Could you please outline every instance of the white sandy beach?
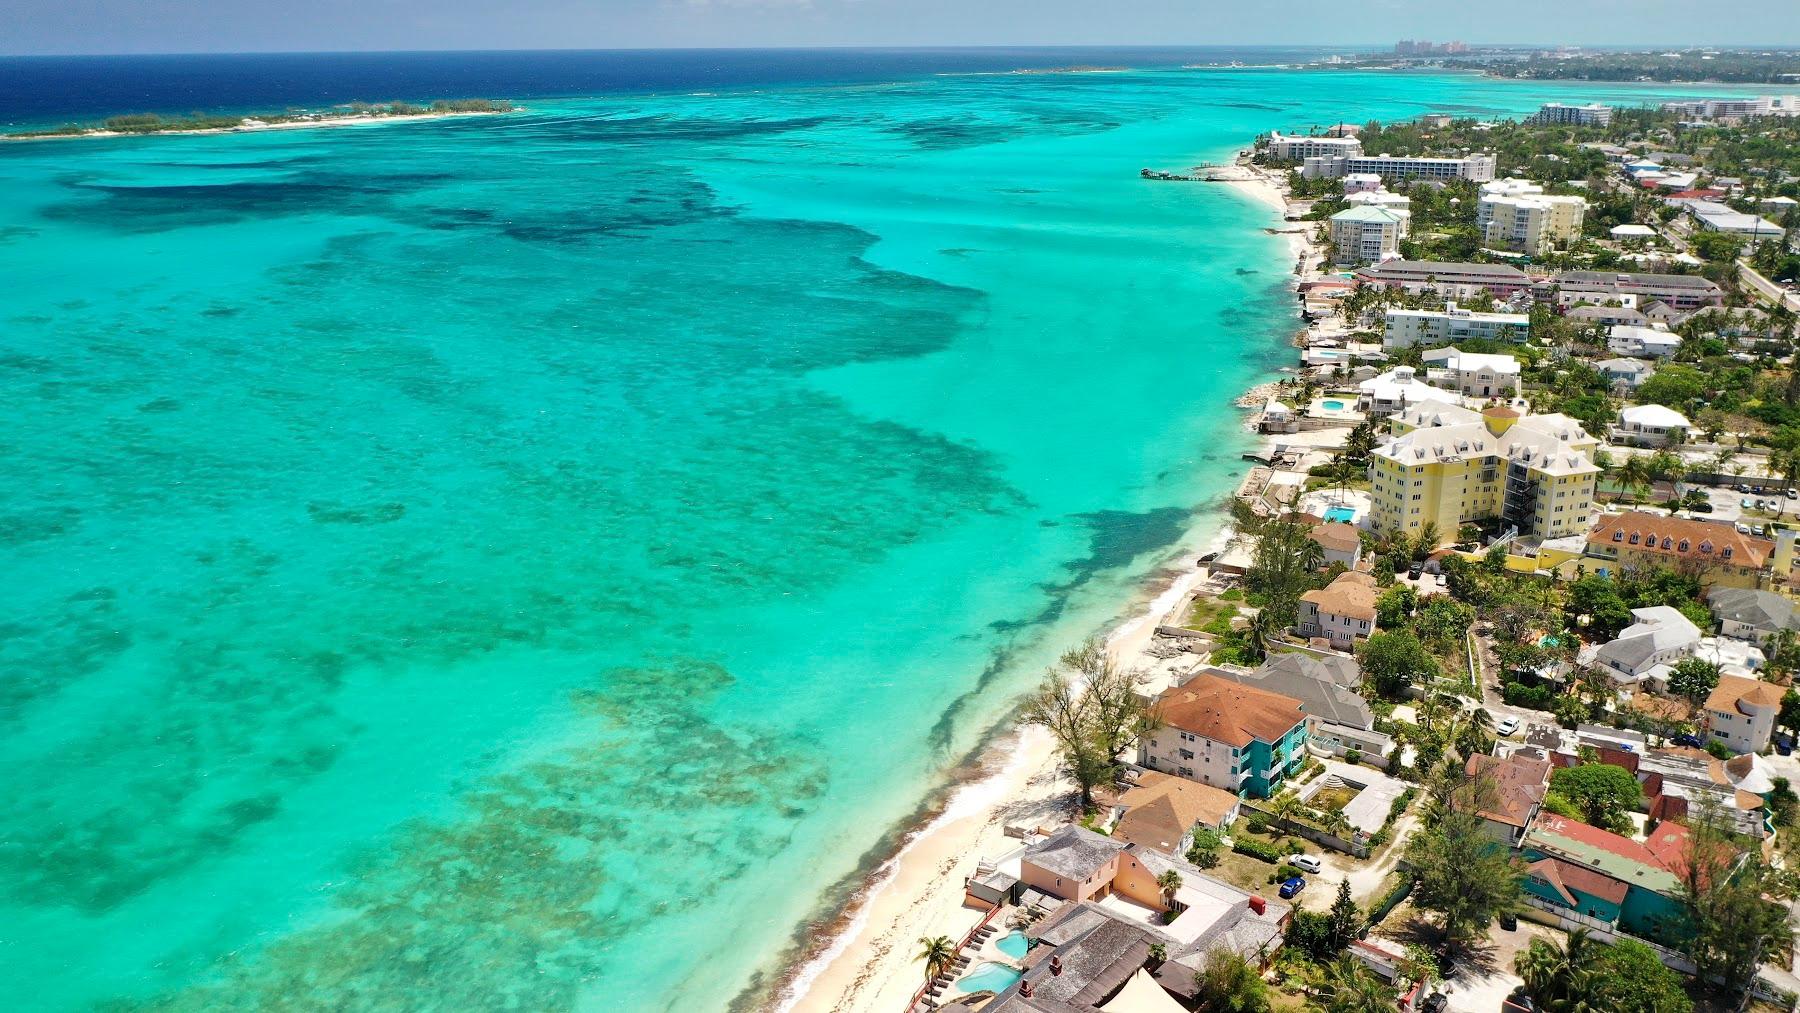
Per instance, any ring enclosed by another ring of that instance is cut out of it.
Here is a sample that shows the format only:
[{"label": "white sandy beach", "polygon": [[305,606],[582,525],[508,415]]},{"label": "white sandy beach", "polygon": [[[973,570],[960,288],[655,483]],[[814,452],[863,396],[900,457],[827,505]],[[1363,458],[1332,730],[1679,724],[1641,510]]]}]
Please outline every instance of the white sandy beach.
[{"label": "white sandy beach", "polygon": [[[800,967],[775,1005],[781,1011],[845,1011],[849,1013],[899,1013],[925,980],[916,957],[919,937],[944,935],[960,940],[985,912],[964,906],[964,883],[982,856],[1002,854],[1017,844],[1003,833],[1009,824],[1057,821],[1075,786],[1059,774],[1050,736],[1039,728],[1018,729],[992,745],[981,763],[986,775],[957,789],[941,813],[909,837],[903,848],[875,873],[841,932],[818,950]],[[1176,557],[1183,564],[1177,577],[1139,615],[1118,627],[1107,640],[1112,651],[1128,665],[1142,664],[1158,623],[1205,576],[1192,562],[1199,554],[1220,548],[1229,530],[1218,530],[1210,548],[1187,548]],[[1288,211],[1285,188],[1268,174],[1255,169],[1255,178],[1222,183],[1233,191],[1272,209],[1277,226]],[[1287,265],[1314,250],[1309,228],[1299,227],[1288,233],[1292,255]]]},{"label": "white sandy beach", "polygon": [[307,120],[272,122],[255,122],[222,128],[182,129],[140,132],[97,129],[75,133],[22,135],[0,135],[0,140],[13,142],[159,136],[190,136],[258,132],[282,130],[370,126],[390,123],[417,122],[464,117],[499,115],[520,110],[516,108],[512,110],[485,110],[451,111],[375,116],[358,116],[350,115]]}]

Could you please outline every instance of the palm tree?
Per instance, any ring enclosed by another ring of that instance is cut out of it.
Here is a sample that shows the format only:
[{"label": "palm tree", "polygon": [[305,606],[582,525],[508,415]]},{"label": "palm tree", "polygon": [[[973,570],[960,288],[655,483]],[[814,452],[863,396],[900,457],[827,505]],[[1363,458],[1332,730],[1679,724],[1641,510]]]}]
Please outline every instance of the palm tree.
[{"label": "palm tree", "polygon": [[1441,533],[1435,521],[1427,521],[1421,528],[1414,543],[1412,553],[1415,559],[1423,559],[1436,549],[1441,538]]},{"label": "palm tree", "polygon": [[1321,569],[1324,564],[1324,548],[1319,542],[1309,536],[1301,543],[1299,555],[1303,568],[1309,573]]},{"label": "palm tree", "polygon": [[1215,1013],[1268,1013],[1271,1007],[1266,986],[1256,968],[1249,964],[1243,956],[1222,947],[1209,954],[1204,970],[1194,975],[1199,1008]]},{"label": "palm tree", "polygon": [[1637,490],[1649,487],[1649,475],[1647,466],[1643,457],[1634,455],[1627,458],[1617,470],[1617,476],[1623,489],[1630,498],[1637,499]]},{"label": "palm tree", "polygon": [[1515,969],[1524,980],[1526,990],[1545,1013],[1587,1013],[1597,1006],[1593,992],[1597,962],[1605,946],[1594,941],[1585,927],[1570,931],[1566,944],[1560,945],[1540,938],[1533,941],[1529,948],[1515,957]]},{"label": "palm tree", "polygon": [[1252,662],[1260,662],[1267,657],[1270,644],[1280,629],[1272,612],[1263,609],[1251,616],[1246,626],[1243,647],[1248,660]]},{"label": "palm tree", "polygon": [[1341,957],[1328,967],[1320,997],[1323,1001],[1320,1007],[1327,1013],[1396,1013],[1398,1004],[1394,989],[1377,977],[1361,963],[1349,957]]},{"label": "palm tree", "polygon": [[1271,815],[1275,817],[1285,833],[1292,830],[1291,819],[1302,807],[1302,801],[1291,791],[1284,791],[1272,799],[1268,807]]},{"label": "palm tree", "polygon": [[1165,871],[1157,877],[1156,882],[1162,894],[1165,904],[1171,908],[1174,904],[1176,894],[1182,886],[1182,879],[1179,873],[1173,868]]},{"label": "palm tree", "polygon": [[920,937],[918,941],[922,948],[915,959],[926,961],[927,967],[927,979],[934,979],[945,973],[955,961],[958,949],[948,936],[935,937]]}]

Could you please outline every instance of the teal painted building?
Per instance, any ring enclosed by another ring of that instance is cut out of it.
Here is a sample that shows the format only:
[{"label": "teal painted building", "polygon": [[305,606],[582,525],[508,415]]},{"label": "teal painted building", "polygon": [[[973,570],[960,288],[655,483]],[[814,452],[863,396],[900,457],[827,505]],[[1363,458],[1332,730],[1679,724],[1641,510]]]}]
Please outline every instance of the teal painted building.
[{"label": "teal painted building", "polygon": [[1163,691],[1155,704],[1162,725],[1139,739],[1140,763],[1150,769],[1168,773],[1233,792],[1247,798],[1266,798],[1276,793],[1305,759],[1308,725],[1300,700],[1204,671],[1188,681]]},{"label": "teal painted building", "polygon": [[1528,865],[1523,887],[1527,893],[1550,904],[1607,923],[1628,934],[1667,945],[1676,944],[1674,927],[1683,915],[1678,899],[1681,881],[1675,870],[1687,845],[1686,828],[1670,823],[1661,824],[1644,844],[1566,817],[1542,814],[1520,844],[1520,853]]}]

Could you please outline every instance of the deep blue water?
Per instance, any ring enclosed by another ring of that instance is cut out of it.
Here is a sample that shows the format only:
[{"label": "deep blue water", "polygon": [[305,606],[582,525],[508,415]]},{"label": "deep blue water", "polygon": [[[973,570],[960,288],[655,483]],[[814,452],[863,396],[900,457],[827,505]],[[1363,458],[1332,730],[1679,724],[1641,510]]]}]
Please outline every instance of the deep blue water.
[{"label": "deep blue water", "polygon": [[1145,68],[1237,62],[1255,64],[1302,61],[1320,56],[1322,49],[1298,47],[1019,47],[1007,48],[707,50],[627,50],[0,57],[0,122],[15,126],[100,118],[126,112],[241,111],[350,102],[475,97],[523,99],[616,93],[899,80],[946,73],[977,73],[1077,65],[1126,66]]}]

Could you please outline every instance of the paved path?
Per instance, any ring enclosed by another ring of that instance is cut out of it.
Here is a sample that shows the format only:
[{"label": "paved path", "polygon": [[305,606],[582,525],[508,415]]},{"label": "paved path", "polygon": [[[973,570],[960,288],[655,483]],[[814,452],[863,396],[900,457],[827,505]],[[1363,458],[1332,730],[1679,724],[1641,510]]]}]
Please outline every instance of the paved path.
[{"label": "paved path", "polygon": [[1365,909],[1379,896],[1388,877],[1394,870],[1405,849],[1406,842],[1417,827],[1420,803],[1416,798],[1412,808],[1394,824],[1392,843],[1372,860],[1358,860],[1349,855],[1314,846],[1309,852],[1318,856],[1325,866],[1321,873],[1308,876],[1309,884],[1299,899],[1304,910],[1323,912],[1328,910],[1335,899],[1339,880],[1349,879],[1353,899]]},{"label": "paved path", "polygon": [[1740,280],[1766,299],[1779,305],[1783,305],[1792,310],[1800,311],[1800,296],[1784,289],[1754,269],[1747,261],[1739,260],[1738,264],[1740,276]]}]

